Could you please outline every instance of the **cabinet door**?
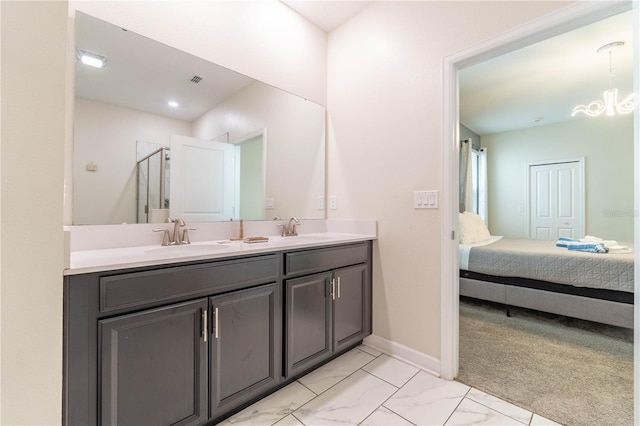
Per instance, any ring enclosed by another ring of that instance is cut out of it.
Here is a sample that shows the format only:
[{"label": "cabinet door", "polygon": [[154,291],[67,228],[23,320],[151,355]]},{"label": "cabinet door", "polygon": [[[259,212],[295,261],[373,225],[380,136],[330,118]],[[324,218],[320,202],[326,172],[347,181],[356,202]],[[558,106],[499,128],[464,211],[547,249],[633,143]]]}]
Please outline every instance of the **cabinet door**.
[{"label": "cabinet door", "polygon": [[238,291],[225,295],[211,298],[212,325],[211,330],[211,397],[212,417],[216,418],[277,384],[281,375],[281,315],[279,286],[275,283],[247,290]]},{"label": "cabinet door", "polygon": [[332,335],[331,318],[331,299],[329,291],[332,273],[320,273],[286,281],[286,376],[291,376],[310,368],[318,362],[329,357],[332,353],[331,342]]},{"label": "cabinet door", "polygon": [[369,305],[370,295],[368,283],[368,270],[365,264],[339,269],[334,271],[334,342],[334,351],[338,351],[361,340],[370,333],[370,318]]},{"label": "cabinet door", "polygon": [[207,299],[195,301],[99,321],[100,357],[101,425],[194,425],[204,423],[208,417],[207,368],[207,346],[203,338],[203,313],[207,308]]}]

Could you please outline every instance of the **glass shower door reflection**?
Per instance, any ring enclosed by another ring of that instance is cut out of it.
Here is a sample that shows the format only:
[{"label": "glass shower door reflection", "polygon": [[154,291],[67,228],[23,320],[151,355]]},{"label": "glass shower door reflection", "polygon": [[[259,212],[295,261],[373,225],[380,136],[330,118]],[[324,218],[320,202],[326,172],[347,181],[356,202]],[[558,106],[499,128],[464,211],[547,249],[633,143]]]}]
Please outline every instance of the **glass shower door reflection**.
[{"label": "glass shower door reflection", "polygon": [[167,183],[168,179],[167,173],[169,158],[169,148],[161,148],[138,162],[138,184],[137,213],[138,223],[164,222],[168,213],[169,204]]}]

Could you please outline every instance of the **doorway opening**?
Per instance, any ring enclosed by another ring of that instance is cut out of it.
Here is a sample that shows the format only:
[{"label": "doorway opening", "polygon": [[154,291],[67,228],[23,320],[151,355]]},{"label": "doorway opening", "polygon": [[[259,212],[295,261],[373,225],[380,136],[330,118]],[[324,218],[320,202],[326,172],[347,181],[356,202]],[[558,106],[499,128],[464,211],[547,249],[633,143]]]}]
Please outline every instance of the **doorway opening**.
[{"label": "doorway opening", "polygon": [[[444,165],[443,170],[443,201],[441,213],[442,232],[441,237],[442,264],[441,309],[441,377],[453,380],[458,374],[459,338],[459,280],[457,231],[458,227],[458,174],[459,136],[458,71],[464,68],[595,22],[629,10],[632,6],[632,2],[618,3],[585,3],[576,4],[541,19],[446,58],[444,62],[444,104],[445,124],[443,144]],[[635,270],[635,312],[635,329],[637,334],[640,324],[637,307],[640,300],[637,289],[640,281],[640,264],[637,247],[640,240],[639,219],[637,213],[634,219],[634,240],[636,249]],[[639,133],[636,119],[634,138],[634,168],[635,172],[634,201],[636,212],[640,203],[640,188],[638,184],[640,173],[640,161],[637,156],[640,151]],[[638,60],[637,55],[634,61],[634,77],[637,88],[638,82]],[[636,333],[634,356],[635,364],[638,365],[638,336]],[[638,380],[635,380],[634,402],[638,408]],[[638,48],[638,34],[636,31],[634,38],[636,53]],[[637,23],[639,13],[635,5],[635,19]]]},{"label": "doorway opening", "polygon": [[265,128],[247,134],[231,142],[234,146],[236,151],[236,165],[235,184],[237,189],[236,194],[236,213],[234,219],[255,220],[262,220],[266,219],[265,202],[265,197],[267,138],[267,129]]}]

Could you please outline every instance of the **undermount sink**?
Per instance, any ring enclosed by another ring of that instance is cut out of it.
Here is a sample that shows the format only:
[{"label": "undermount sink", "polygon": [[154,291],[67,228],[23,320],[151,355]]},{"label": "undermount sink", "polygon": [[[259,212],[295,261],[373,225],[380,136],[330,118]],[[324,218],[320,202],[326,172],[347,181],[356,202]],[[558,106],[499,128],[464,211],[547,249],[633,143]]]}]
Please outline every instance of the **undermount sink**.
[{"label": "undermount sink", "polygon": [[335,236],[330,235],[308,234],[301,234],[303,235],[291,236],[283,236],[271,237],[271,241],[282,244],[286,244],[291,243],[291,244],[300,243],[309,243],[329,241],[335,239]]},{"label": "undermount sink", "polygon": [[175,255],[190,253],[205,253],[207,252],[225,249],[229,247],[229,245],[221,244],[204,244],[196,245],[187,244],[181,245],[164,246],[144,251],[145,253],[152,254],[164,254]]},{"label": "undermount sink", "polygon": [[[334,238],[333,236],[325,235],[297,235],[299,236],[294,236],[289,238],[293,238],[294,242],[295,240],[306,241],[324,241],[329,240]],[[288,238],[290,237],[286,237],[284,238]]]}]

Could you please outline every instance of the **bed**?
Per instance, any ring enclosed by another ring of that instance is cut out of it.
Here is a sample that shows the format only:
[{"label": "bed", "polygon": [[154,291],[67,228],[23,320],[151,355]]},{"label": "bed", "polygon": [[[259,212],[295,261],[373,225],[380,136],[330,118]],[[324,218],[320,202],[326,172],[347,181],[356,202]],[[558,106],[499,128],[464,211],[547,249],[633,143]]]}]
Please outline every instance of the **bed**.
[{"label": "bed", "polygon": [[500,238],[484,235],[482,240],[471,242],[465,241],[460,243],[460,295],[504,304],[508,307],[515,306],[633,329],[634,269],[634,253],[586,253],[556,246],[556,241]]}]

